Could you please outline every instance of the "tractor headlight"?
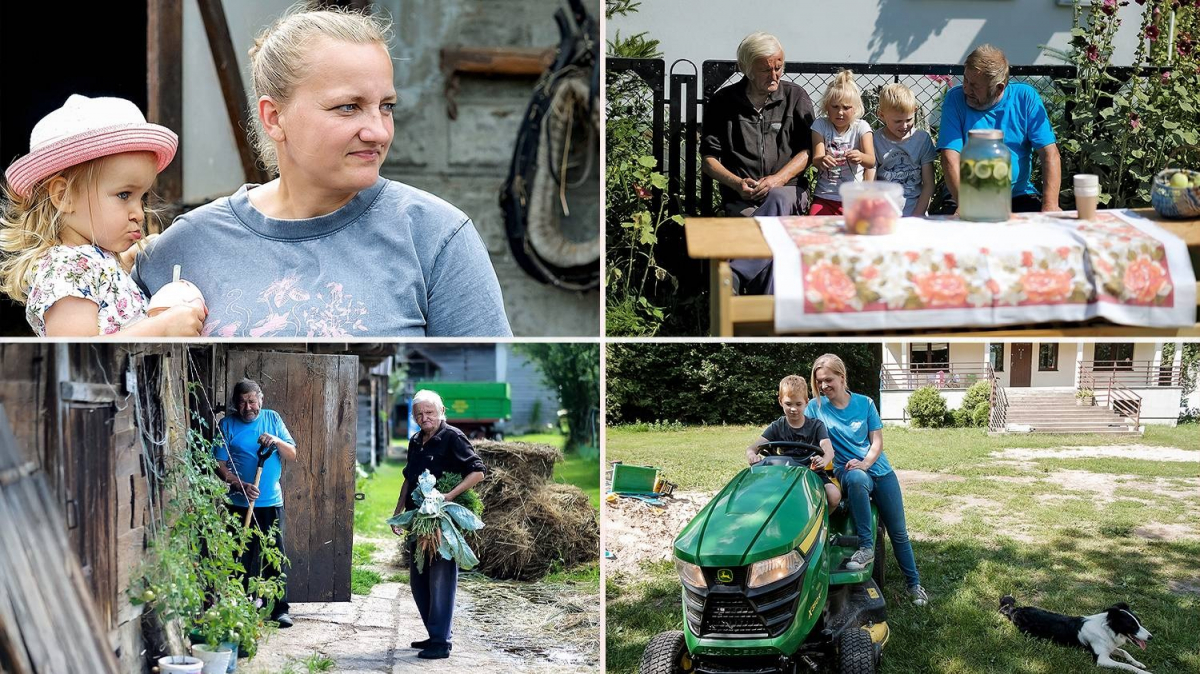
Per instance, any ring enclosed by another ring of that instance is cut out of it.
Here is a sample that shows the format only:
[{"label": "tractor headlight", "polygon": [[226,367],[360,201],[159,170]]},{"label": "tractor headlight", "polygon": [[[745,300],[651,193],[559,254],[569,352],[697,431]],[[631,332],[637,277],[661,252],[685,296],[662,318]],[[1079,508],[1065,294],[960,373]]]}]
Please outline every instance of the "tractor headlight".
[{"label": "tractor headlight", "polygon": [[679,576],[682,582],[687,585],[702,590],[707,588],[707,583],[699,566],[681,560],[677,558],[674,561]]},{"label": "tractor headlight", "polygon": [[755,588],[765,586],[783,579],[797,572],[802,568],[804,561],[798,551],[794,550],[786,554],[752,564],[748,573],[747,588]]}]

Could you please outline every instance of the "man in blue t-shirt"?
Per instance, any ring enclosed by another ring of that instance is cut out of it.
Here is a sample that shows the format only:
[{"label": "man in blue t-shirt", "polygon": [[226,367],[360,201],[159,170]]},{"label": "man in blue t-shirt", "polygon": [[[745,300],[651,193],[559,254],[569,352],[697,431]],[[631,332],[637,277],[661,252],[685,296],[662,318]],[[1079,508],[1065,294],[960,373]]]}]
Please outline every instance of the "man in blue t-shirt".
[{"label": "man in blue t-shirt", "polygon": [[[230,412],[221,420],[214,446],[214,455],[218,462],[218,474],[230,485],[229,508],[241,522],[253,500],[253,524],[262,531],[269,531],[273,524],[278,525],[275,543],[286,561],[287,557],[284,545],[284,506],[280,483],[283,460],[294,461],[297,456],[295,442],[278,413],[262,408],[263,394],[258,382],[244,378],[234,387]],[[263,563],[261,551],[255,538],[241,560],[250,577],[276,578],[282,570]],[[292,626],[293,622],[289,614],[285,579],[284,594],[273,605],[271,617],[283,629]],[[254,484],[258,466],[258,450],[261,445],[274,446],[276,450],[263,464],[258,486]]]},{"label": "man in blue t-shirt", "polygon": [[[943,101],[937,148],[940,152],[945,181],[956,208],[958,200],[960,176],[960,157],[971,129],[1001,129],[1012,157],[1012,212],[1059,212],[1059,193],[1061,181],[1061,164],[1055,135],[1042,100],[1036,89],[1026,84],[1009,82],[1009,64],[1001,49],[986,44],[977,48],[968,56],[964,65],[963,85],[951,89]],[[1031,182],[1032,156],[1035,149],[1041,162],[1042,182],[1040,194]]]}]

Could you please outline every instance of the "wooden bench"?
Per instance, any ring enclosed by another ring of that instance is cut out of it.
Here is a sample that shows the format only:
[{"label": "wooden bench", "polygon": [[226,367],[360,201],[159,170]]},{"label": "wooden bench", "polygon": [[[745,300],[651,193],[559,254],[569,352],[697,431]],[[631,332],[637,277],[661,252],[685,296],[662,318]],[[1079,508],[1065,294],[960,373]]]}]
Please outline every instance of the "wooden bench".
[{"label": "wooden bench", "polygon": [[[690,217],[685,220],[685,235],[689,257],[709,261],[710,281],[710,336],[725,337],[737,334],[774,334],[774,297],[770,295],[740,296],[734,294],[729,260],[741,258],[772,258],[771,251],[754,218],[716,218]],[[1124,337],[1200,336],[1200,322],[1189,328],[1168,329],[1118,325],[1105,321],[1097,320],[1078,324],[1058,324],[1023,327],[1009,326],[955,329],[948,331],[921,329],[903,331],[930,336],[978,336],[984,334],[990,337],[1077,337],[1081,336]],[[1132,210],[1183,239],[1189,250],[1194,270],[1200,273],[1200,220],[1166,220],[1150,208]],[[1200,283],[1197,283],[1197,301],[1200,305]]]}]

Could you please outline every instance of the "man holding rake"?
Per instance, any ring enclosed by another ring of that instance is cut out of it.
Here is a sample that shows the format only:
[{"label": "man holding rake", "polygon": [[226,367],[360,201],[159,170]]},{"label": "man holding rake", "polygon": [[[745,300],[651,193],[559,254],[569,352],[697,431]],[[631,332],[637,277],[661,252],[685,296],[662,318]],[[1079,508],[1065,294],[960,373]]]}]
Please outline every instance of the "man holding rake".
[{"label": "man holding rake", "polygon": [[[262,389],[256,381],[244,379],[235,385],[231,398],[231,411],[221,420],[213,454],[218,461],[218,473],[230,486],[230,509],[240,522],[252,521],[257,528],[265,532],[278,525],[275,543],[286,563],[287,554],[284,545],[285,522],[282,492],[279,484],[283,460],[294,461],[298,455],[295,443],[279,414],[263,407]],[[264,568],[260,546],[256,537],[247,550],[242,561],[249,577],[273,578],[280,576],[280,570],[269,565]],[[293,622],[289,614],[285,580],[283,594],[273,605],[271,617],[282,628],[292,627]]]}]

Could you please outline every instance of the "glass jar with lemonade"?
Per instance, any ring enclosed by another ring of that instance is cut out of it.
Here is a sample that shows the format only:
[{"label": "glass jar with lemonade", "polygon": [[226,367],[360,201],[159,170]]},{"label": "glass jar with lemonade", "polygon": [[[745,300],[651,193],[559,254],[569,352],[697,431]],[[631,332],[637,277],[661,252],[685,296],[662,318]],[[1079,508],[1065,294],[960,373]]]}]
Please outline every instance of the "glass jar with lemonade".
[{"label": "glass jar with lemonade", "polygon": [[970,129],[967,144],[961,156],[959,191],[959,215],[963,220],[987,222],[1007,221],[1010,217],[1012,193],[1011,172],[1011,152],[1003,142],[1003,131],[996,129]]}]

